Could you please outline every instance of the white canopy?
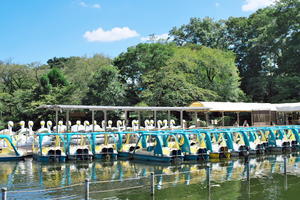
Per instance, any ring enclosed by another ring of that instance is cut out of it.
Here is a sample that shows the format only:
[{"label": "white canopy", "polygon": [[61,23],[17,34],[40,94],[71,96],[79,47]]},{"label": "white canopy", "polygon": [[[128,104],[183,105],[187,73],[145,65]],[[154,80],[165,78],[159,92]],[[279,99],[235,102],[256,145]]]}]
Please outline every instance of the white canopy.
[{"label": "white canopy", "polygon": [[296,112],[300,111],[300,103],[284,103],[282,104],[276,104],[277,110],[279,112]]},{"label": "white canopy", "polygon": [[281,104],[261,103],[255,103],[235,102],[203,102],[198,101],[191,104],[190,107],[206,107],[210,108],[209,111],[218,112],[242,112],[263,111],[270,111],[287,112],[300,111],[300,103],[287,103]]},{"label": "white canopy", "polygon": [[43,105],[39,107],[40,109],[59,110],[63,111],[64,110],[82,110],[101,111],[115,110],[130,111],[200,111],[209,110],[209,108],[201,106],[201,107],[153,107],[149,107],[129,106],[101,106],[83,105]]}]

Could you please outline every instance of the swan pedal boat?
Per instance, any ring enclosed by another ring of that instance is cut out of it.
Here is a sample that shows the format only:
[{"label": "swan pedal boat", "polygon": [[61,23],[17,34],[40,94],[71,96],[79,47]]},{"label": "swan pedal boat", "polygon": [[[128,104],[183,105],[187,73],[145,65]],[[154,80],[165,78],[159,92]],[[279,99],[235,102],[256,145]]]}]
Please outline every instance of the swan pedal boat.
[{"label": "swan pedal boat", "polygon": [[189,161],[206,160],[209,158],[209,154],[206,143],[206,135],[203,133],[186,132],[182,132],[177,135],[179,142],[179,144],[184,155],[184,160]]},{"label": "swan pedal boat", "polygon": [[[184,156],[179,146],[178,140],[176,136],[173,134],[167,134],[167,136],[173,137],[173,141],[165,144],[163,136],[164,137],[166,137],[166,135],[162,133],[144,133],[146,132],[142,133],[133,152],[132,153],[132,157],[134,160],[153,161],[162,162],[175,163],[179,163],[183,161]],[[138,148],[139,143],[141,140],[142,146],[142,148]]]},{"label": "swan pedal boat", "polygon": [[92,137],[92,151],[95,159],[114,160],[116,160],[118,155],[117,148],[117,140],[115,135],[117,135],[115,133],[105,132],[107,133],[101,132],[92,132],[94,133],[90,133]]},{"label": "swan pedal boat", "polygon": [[265,135],[266,138],[268,138],[268,143],[267,148],[266,148],[269,153],[287,153],[291,152],[292,148],[292,141],[287,137],[286,132],[280,129],[267,129],[263,131]]},{"label": "swan pedal boat", "polygon": [[209,152],[209,158],[213,160],[222,159],[224,158],[227,159],[231,158],[232,156],[236,156],[236,155],[232,153],[228,146],[227,142],[231,141],[229,140],[225,140],[224,136],[224,132],[214,133],[212,133],[208,132],[209,137],[207,137],[208,146]]},{"label": "swan pedal boat", "polygon": [[64,134],[58,133],[37,133],[35,137],[35,141],[33,145],[33,158],[38,161],[45,162],[65,162],[67,157],[66,155],[66,151]]},{"label": "swan pedal boat", "polygon": [[14,144],[12,139],[10,135],[0,135],[0,161],[10,161],[19,160],[23,160],[25,156],[24,156],[22,152],[18,150],[16,146]]},{"label": "swan pedal boat", "polygon": [[140,149],[142,146],[141,141],[141,139],[137,145],[137,141],[138,141],[140,136],[138,133],[130,132],[118,132],[118,157],[121,158],[128,158],[130,159],[134,150],[136,149]]},{"label": "swan pedal boat", "polygon": [[65,133],[67,140],[66,145],[67,159],[70,160],[92,160],[93,156],[93,146],[91,136],[92,135],[88,133],[84,133],[78,132],[76,133]]}]

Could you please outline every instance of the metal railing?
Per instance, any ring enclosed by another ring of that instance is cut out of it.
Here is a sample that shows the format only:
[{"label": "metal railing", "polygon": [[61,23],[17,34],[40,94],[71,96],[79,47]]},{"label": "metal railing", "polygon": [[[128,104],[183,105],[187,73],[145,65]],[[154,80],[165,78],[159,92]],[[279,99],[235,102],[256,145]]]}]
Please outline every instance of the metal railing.
[{"label": "metal railing", "polygon": [[[44,189],[32,190],[20,190],[8,191],[6,187],[1,188],[2,200],[7,200],[8,194],[21,193],[32,193],[37,192],[54,191],[81,186],[83,186],[84,192],[84,199],[89,200],[91,195],[95,194],[111,192],[120,191],[125,191],[135,189],[142,188],[150,186],[150,195],[155,195],[155,186],[160,184],[155,182],[155,177],[162,176],[169,176],[188,173],[193,173],[201,171],[201,169],[197,170],[193,170],[189,171],[177,172],[165,174],[155,174],[152,171],[149,176],[143,176],[130,178],[119,180],[115,180],[95,181],[91,182],[89,179],[85,179],[85,182],[75,184],[66,186],[58,187],[53,187]],[[90,186],[93,184],[122,182],[127,181],[132,181],[141,180],[144,179],[149,179],[150,185],[146,183],[141,185],[110,189],[93,191],[90,191]],[[207,166],[205,167],[206,173],[206,177],[207,187],[210,188],[211,180],[211,167]],[[250,182],[250,165],[249,161],[245,161],[246,175],[246,180]],[[53,198],[53,200],[60,199],[64,199],[78,197],[82,195],[73,194],[72,195]],[[284,157],[283,164],[283,172],[286,176],[287,172],[287,159],[288,158]],[[168,182],[164,182],[163,185],[168,184],[175,183],[173,180]],[[192,179],[198,179],[203,177],[197,177]]]}]

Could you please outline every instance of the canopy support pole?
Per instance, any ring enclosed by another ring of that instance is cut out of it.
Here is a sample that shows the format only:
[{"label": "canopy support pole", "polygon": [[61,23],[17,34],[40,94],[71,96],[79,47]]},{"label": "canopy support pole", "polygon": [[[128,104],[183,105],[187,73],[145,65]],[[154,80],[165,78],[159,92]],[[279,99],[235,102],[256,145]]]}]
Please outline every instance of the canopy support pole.
[{"label": "canopy support pole", "polygon": [[66,132],[68,132],[70,127],[69,126],[69,110],[67,110],[66,113],[66,129],[67,127]]},{"label": "canopy support pole", "polygon": [[94,113],[95,115],[94,110],[92,110],[92,132],[96,131],[95,130],[95,126],[94,122],[95,118]]},{"label": "canopy support pole", "polygon": [[170,119],[170,110],[168,110],[168,124],[169,128],[171,128]]},{"label": "canopy support pole", "polygon": [[127,130],[128,123],[127,122],[127,115],[128,113],[126,109],[125,114],[125,130]]},{"label": "canopy support pole", "polygon": [[287,112],[284,113],[285,117],[286,125],[289,125],[288,119],[288,115]]},{"label": "canopy support pole", "polygon": [[239,111],[238,113],[237,111],[237,127],[239,127],[240,121]]},{"label": "canopy support pole", "polygon": [[182,130],[184,128],[183,119],[183,110],[181,110],[180,113],[180,123]]},{"label": "canopy support pole", "polygon": [[197,117],[197,112],[194,112],[194,117],[195,129],[197,126],[197,119],[198,115]]},{"label": "canopy support pole", "polygon": [[58,132],[58,110],[55,110],[55,119],[56,129],[57,134]]},{"label": "canopy support pole", "polygon": [[139,110],[138,112],[138,128],[140,131],[141,123],[141,115]]},{"label": "canopy support pole", "polygon": [[208,112],[205,112],[206,125],[208,128],[209,124],[209,119]]},{"label": "canopy support pole", "polygon": [[157,111],[155,109],[154,114],[154,126],[156,129],[157,125]]},{"label": "canopy support pole", "polygon": [[254,126],[254,120],[253,111],[251,111],[251,126]]},{"label": "canopy support pole", "polygon": [[222,112],[222,124],[223,128],[225,125],[224,116],[224,112]]},{"label": "canopy support pole", "polygon": [[107,127],[107,111],[106,110],[102,111],[104,112],[104,131],[106,131]]}]

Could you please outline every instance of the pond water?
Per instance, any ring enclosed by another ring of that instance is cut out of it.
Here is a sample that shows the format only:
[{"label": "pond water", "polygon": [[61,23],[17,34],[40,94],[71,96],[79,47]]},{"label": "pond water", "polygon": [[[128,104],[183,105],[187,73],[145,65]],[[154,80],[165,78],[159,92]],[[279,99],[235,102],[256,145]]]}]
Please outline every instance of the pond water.
[{"label": "pond water", "polygon": [[[90,188],[90,199],[171,199],[209,199],[213,200],[226,199],[268,199],[272,200],[277,199],[300,199],[300,155],[271,155],[258,158],[251,158],[248,163],[242,159],[203,163],[186,163],[178,165],[165,165],[157,163],[145,163],[124,161],[106,162],[95,161],[93,162],[78,162],[56,163],[44,164],[28,159],[18,162],[6,162],[0,163],[0,187],[7,187],[8,191],[8,199],[28,199],[32,200],[39,199],[84,199],[84,182],[87,178],[91,181]],[[155,175],[155,196],[150,196],[150,174],[153,171]],[[118,190],[124,188],[126,190]]]}]

